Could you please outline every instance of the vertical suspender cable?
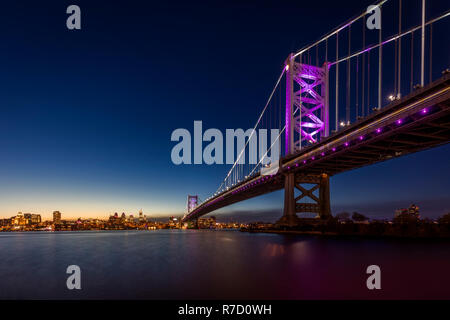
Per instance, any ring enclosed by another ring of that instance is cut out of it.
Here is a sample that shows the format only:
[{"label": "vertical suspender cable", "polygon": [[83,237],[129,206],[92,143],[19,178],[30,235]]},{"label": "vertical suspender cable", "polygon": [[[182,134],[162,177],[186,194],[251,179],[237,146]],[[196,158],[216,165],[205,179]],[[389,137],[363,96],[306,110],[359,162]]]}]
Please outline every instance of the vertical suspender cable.
[{"label": "vertical suspender cable", "polygon": [[370,113],[370,55],[371,51],[369,51],[367,52],[368,64],[368,69],[367,82],[368,80],[367,89],[367,115],[371,114]]},{"label": "vertical suspender cable", "polygon": [[319,46],[317,43],[316,48],[316,66],[320,67],[318,66],[320,66],[319,62],[318,53],[318,46]]},{"label": "vertical suspender cable", "polygon": [[395,40],[395,45],[394,62],[395,65],[394,70],[394,90],[393,95],[396,96],[397,96],[397,80],[398,62],[398,39]]},{"label": "vertical suspender cable", "polygon": [[[339,128],[338,125],[338,120],[339,116],[338,111],[339,91],[339,63],[337,63],[336,66],[336,92],[335,111],[335,117],[336,115],[335,124],[336,132],[337,132]],[[340,60],[339,59],[339,52],[338,37],[338,33],[336,33],[336,61]]]},{"label": "vertical suspender cable", "polygon": [[397,76],[398,74],[398,40],[400,39],[395,39],[395,45],[394,62],[395,66],[393,71],[394,73],[393,80],[394,78],[394,87],[393,96],[396,97],[397,97],[398,87],[397,88],[398,80]]},{"label": "vertical suspender cable", "polygon": [[[346,125],[350,124],[350,105],[351,101],[350,94],[351,77],[350,72],[351,64],[350,66],[351,59],[347,59],[347,87],[346,106]],[[351,53],[351,24],[348,28],[348,54],[350,57]]]},{"label": "vertical suspender cable", "polygon": [[414,48],[414,32],[411,32],[411,53],[410,70],[411,68],[410,77],[410,92],[414,91],[413,90],[414,80],[413,70],[413,66]]},{"label": "vertical suspender cable", "polygon": [[[378,109],[381,109],[381,105],[382,83],[382,21],[380,22],[379,39],[379,57],[378,76]],[[380,9],[380,13],[382,13],[382,8],[381,6]],[[382,19],[382,14],[381,15],[381,21]]]},{"label": "vertical suspender cable", "polygon": [[432,50],[433,42],[432,38],[433,28],[433,24],[430,24],[430,43],[429,60],[430,58],[429,67],[429,81],[431,84],[432,80]]},{"label": "vertical suspender cable", "polygon": [[[400,98],[401,96],[401,50],[401,37],[399,37],[398,54],[398,76],[397,87],[398,89],[397,94],[397,98]],[[399,35],[401,34],[402,24],[402,0],[399,0]]]},{"label": "vertical suspender cable", "polygon": [[[363,118],[365,115],[365,51],[362,55],[362,104],[361,109],[362,113],[361,114]],[[365,21],[363,18],[363,25],[362,23],[363,29],[363,44],[362,48],[365,49],[365,32],[366,24],[365,26]]]},{"label": "vertical suspender cable", "polygon": [[[281,100],[282,93],[281,95],[282,90],[280,85],[278,94],[279,100],[279,127],[278,127],[281,133],[281,126],[282,104]],[[280,156],[281,157],[284,148],[279,148]],[[283,145],[282,143],[281,145]]]},{"label": "vertical suspender cable", "polygon": [[358,119],[359,113],[359,77],[359,56],[357,56],[356,59],[356,119]]},{"label": "vertical suspender cable", "polygon": [[421,42],[421,84],[422,88],[424,85],[424,68],[425,60],[424,62],[425,48],[425,10],[426,0],[422,0],[422,15]]}]

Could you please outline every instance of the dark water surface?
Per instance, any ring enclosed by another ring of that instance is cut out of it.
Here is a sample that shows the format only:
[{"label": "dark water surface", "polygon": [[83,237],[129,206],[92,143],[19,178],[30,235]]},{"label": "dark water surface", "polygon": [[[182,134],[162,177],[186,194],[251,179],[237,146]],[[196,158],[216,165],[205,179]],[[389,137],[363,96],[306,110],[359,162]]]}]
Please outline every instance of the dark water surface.
[{"label": "dark water surface", "polygon": [[[334,239],[305,236],[292,236],[268,234],[251,234],[233,231],[171,230],[154,231],[122,231],[31,233],[0,233],[0,299],[218,299],[361,299],[450,298],[450,242],[414,242],[384,240]],[[82,278],[82,290],[67,290],[66,285],[66,267],[73,264],[80,266]],[[366,267],[372,264],[380,265],[382,290],[370,291],[366,288]]]}]

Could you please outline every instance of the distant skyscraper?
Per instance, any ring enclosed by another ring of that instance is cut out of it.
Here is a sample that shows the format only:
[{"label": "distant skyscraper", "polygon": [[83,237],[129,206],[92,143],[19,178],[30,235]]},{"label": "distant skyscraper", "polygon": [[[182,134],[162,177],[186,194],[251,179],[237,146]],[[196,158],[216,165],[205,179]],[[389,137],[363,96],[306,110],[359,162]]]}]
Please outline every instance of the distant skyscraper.
[{"label": "distant skyscraper", "polygon": [[54,211],[53,214],[53,220],[54,224],[61,224],[61,213],[58,211]]},{"label": "distant skyscraper", "polygon": [[24,216],[22,212],[18,212],[17,216],[15,216],[13,221],[14,225],[18,226],[19,225],[26,225]]},{"label": "distant skyscraper", "polygon": [[31,224],[37,224],[41,223],[41,215],[39,214],[32,214],[31,217]]}]

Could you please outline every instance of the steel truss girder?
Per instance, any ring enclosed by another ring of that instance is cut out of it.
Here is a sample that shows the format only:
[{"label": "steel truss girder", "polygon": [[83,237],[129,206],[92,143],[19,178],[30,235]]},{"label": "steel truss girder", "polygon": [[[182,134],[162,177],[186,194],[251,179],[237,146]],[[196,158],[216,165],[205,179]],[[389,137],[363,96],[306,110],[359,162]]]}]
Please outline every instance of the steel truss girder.
[{"label": "steel truss girder", "polygon": [[[316,213],[318,218],[324,219],[331,216],[329,186],[329,176],[325,173],[314,175],[295,175],[295,173],[290,173],[285,175],[285,197],[283,217],[277,223],[281,225],[295,225],[300,221],[296,214],[299,213]],[[314,202],[298,202],[305,198],[309,198]],[[313,184],[312,188],[307,188],[301,185],[304,184]],[[299,196],[295,197],[295,190],[301,191]],[[313,193],[318,190],[318,196]]]},{"label": "steel truss girder", "polygon": [[318,141],[321,135],[328,136],[328,127],[324,119],[328,110],[325,111],[327,100],[325,87],[328,81],[327,71],[327,67],[321,68],[309,65],[293,62],[293,79],[299,88],[296,91],[294,86],[292,87],[294,91],[294,106],[296,107],[293,115],[294,119],[293,123],[295,131],[298,133],[299,139],[294,141],[294,150],[300,150],[303,143],[314,143]]}]

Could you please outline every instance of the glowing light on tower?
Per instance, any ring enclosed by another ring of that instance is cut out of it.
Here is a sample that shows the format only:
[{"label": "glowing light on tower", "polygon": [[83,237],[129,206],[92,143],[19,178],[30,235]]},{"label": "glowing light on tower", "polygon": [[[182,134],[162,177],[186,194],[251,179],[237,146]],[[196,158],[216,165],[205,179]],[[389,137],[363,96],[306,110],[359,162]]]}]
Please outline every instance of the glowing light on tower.
[{"label": "glowing light on tower", "polygon": [[198,196],[194,196],[188,195],[187,204],[187,209],[188,213],[190,212],[197,207],[198,203]]}]

